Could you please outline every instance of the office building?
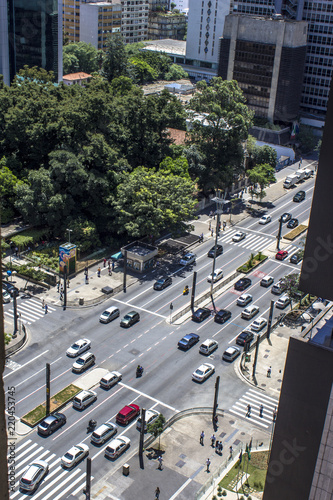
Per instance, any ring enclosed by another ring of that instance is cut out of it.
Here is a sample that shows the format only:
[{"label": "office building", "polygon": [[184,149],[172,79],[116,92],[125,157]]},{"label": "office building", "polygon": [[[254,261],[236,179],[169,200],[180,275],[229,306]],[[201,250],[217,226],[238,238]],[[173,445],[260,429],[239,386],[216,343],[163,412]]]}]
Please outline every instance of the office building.
[{"label": "office building", "polygon": [[0,53],[1,59],[0,68],[4,77],[4,82],[9,85],[16,73],[26,65],[30,67],[36,66],[54,72],[56,80],[60,81],[62,77],[62,0],[0,0],[0,44]]},{"label": "office building", "polygon": [[113,34],[121,32],[121,24],[122,10],[121,1],[113,0],[110,2],[94,2],[81,4],[80,9],[80,41],[90,43],[98,49],[105,49],[108,37]]},{"label": "office building", "polygon": [[227,80],[236,80],[246,97],[249,108],[253,110],[256,116],[265,118],[270,121],[291,122],[297,118],[299,112],[300,96],[302,84],[302,77],[306,51],[306,22],[288,21],[267,17],[232,14],[225,17],[223,36],[221,40],[219,68],[218,75]]},{"label": "office building", "polygon": [[121,31],[125,43],[133,43],[145,41],[148,36],[148,27],[149,5],[149,0],[124,0],[126,1],[121,1],[122,7]]},{"label": "office building", "polygon": [[67,38],[69,42],[80,42],[80,6],[83,0],[63,0],[63,28],[65,37]]},{"label": "office building", "polygon": [[272,16],[275,12],[275,4],[274,0],[231,0],[230,13],[247,14],[263,16]]}]

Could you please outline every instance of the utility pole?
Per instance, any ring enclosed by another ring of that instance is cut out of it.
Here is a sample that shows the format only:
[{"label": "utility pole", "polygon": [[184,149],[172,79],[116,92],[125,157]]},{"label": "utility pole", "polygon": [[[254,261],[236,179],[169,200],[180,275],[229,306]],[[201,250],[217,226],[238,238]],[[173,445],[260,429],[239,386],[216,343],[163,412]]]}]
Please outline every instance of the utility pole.
[{"label": "utility pole", "polygon": [[123,292],[126,293],[126,287],[127,269],[127,250],[125,250],[124,253],[124,264],[123,281]]},{"label": "utility pole", "polygon": [[214,400],[213,409],[213,413],[212,417],[213,425],[215,425],[215,420],[218,404],[218,398],[219,388],[220,376],[217,376],[216,378],[215,387]]},{"label": "utility pole", "polygon": [[271,339],[270,338],[270,334],[272,321],[274,308],[274,302],[275,301],[271,300],[269,316],[268,320],[267,333],[267,340]]},{"label": "utility pole", "polygon": [[253,367],[252,377],[253,379],[255,378],[256,368],[257,361],[258,357],[259,346],[260,340],[260,334],[258,334],[257,337],[257,339],[255,347],[255,354],[254,358]]},{"label": "utility pole", "polygon": [[192,286],[191,297],[191,302],[190,306],[192,311],[193,311],[194,307],[195,296],[196,286],[197,273],[198,272],[194,271],[193,276]]},{"label": "utility pole", "polygon": [[47,417],[50,413],[50,364],[48,363],[46,363],[46,415]]},{"label": "utility pole", "polygon": [[146,410],[145,408],[141,408],[141,426],[140,431],[139,450],[139,456],[140,464],[141,468],[144,468],[143,463],[143,451],[144,451],[143,447],[144,443],[145,427],[146,423],[145,420]]},{"label": "utility pole", "polygon": [[64,275],[63,280],[64,278],[64,284],[63,289],[64,297],[63,310],[66,310],[67,302],[67,265],[65,265],[64,268]]},{"label": "utility pole", "polygon": [[17,291],[15,288],[13,291],[13,307],[14,323],[14,327],[13,336],[11,337],[15,338],[17,337],[18,327],[18,322],[17,303]]},{"label": "utility pole", "polygon": [[212,267],[212,275],[210,290],[211,299],[213,306],[215,312],[216,310],[215,305],[213,297],[214,276],[216,261],[217,244],[218,240],[219,233],[220,217],[220,209],[215,212],[217,213],[217,217],[215,234],[215,238],[214,255]]},{"label": "utility pole", "polygon": [[91,482],[91,458],[88,457],[86,463],[87,464],[86,471],[86,486],[83,492],[86,496],[86,500],[90,500]]},{"label": "utility pole", "polygon": [[283,222],[282,221],[282,217],[280,217],[279,220],[279,227],[277,239],[277,250],[280,250],[280,243],[282,230],[282,226]]}]

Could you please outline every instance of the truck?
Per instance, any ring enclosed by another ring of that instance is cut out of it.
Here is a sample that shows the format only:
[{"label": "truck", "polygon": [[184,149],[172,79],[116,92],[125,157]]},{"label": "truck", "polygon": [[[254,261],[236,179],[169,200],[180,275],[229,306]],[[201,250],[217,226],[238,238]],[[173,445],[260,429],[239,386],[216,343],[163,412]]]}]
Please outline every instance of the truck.
[{"label": "truck", "polygon": [[311,177],[314,173],[314,172],[312,168],[305,168],[303,169],[304,173],[304,179],[307,179]]},{"label": "truck", "polygon": [[289,188],[293,187],[298,181],[298,176],[294,174],[292,175],[287,176],[283,184],[283,187],[288,189]]},{"label": "truck", "polygon": [[305,177],[305,171],[301,169],[295,172],[295,174],[297,177],[297,182],[301,182]]}]

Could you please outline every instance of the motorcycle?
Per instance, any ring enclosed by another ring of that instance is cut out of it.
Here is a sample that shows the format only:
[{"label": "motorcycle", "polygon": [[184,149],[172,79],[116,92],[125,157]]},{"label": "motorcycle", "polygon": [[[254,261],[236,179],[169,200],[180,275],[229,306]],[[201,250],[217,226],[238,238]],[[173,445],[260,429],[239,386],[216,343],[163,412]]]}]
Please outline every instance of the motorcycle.
[{"label": "motorcycle", "polygon": [[87,433],[93,432],[97,425],[97,424],[96,420],[91,419],[88,424],[87,431]]},{"label": "motorcycle", "polygon": [[138,378],[142,376],[143,374],[144,369],[143,368],[142,366],[138,367],[137,366],[136,373],[136,378]]},{"label": "motorcycle", "polygon": [[187,295],[189,292],[189,287],[186,285],[183,291],[183,295]]}]

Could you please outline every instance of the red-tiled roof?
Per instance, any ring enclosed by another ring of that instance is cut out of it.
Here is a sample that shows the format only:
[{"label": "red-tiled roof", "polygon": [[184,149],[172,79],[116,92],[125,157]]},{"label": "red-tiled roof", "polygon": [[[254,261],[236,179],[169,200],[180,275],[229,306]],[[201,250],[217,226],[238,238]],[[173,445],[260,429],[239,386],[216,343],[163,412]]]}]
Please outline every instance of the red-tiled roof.
[{"label": "red-tiled roof", "polygon": [[64,80],[80,80],[89,78],[93,75],[88,74],[84,72],[80,72],[76,73],[65,75],[63,77]]},{"label": "red-tiled roof", "polygon": [[186,131],[181,130],[172,128],[168,128],[168,132],[174,144],[179,145],[181,145],[185,143],[186,133]]}]

